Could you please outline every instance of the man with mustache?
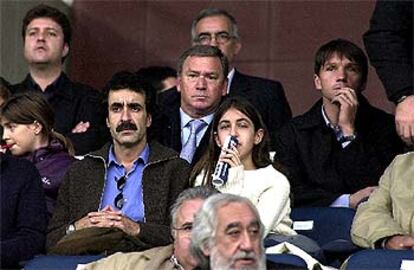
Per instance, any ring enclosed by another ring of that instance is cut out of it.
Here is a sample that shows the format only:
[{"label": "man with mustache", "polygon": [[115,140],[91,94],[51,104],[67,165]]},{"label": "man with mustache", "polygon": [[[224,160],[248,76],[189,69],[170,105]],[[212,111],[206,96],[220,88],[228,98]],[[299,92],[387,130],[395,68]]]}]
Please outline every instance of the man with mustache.
[{"label": "man with mustache", "polygon": [[171,104],[163,108],[164,119],[165,123],[160,125],[160,130],[157,134],[157,139],[165,145],[174,149],[179,152],[181,157],[193,165],[198,161],[207,148],[208,140],[208,130],[214,114],[226,92],[227,83],[228,63],[227,59],[219,49],[211,46],[197,45],[186,50],[180,57],[178,61],[178,68],[177,89],[180,94],[178,103],[173,100]]},{"label": "man with mustache", "polygon": [[[115,74],[105,87],[106,91],[108,114],[106,120],[112,139],[112,143],[108,143],[98,151],[87,154],[84,159],[74,164],[67,173],[61,186],[56,208],[50,224],[47,239],[47,246],[50,252],[64,254],[77,254],[143,250],[156,246],[166,245],[170,243],[169,218],[169,209],[181,191],[187,187],[189,168],[188,164],[178,156],[176,152],[150,139],[149,133],[155,104],[154,94],[142,78],[131,72],[123,71]],[[63,244],[77,237],[90,244],[94,248],[83,249],[69,248]],[[108,241],[100,240],[104,236],[109,236]]]},{"label": "man with mustache", "polygon": [[72,34],[71,26],[67,16],[56,8],[42,4],[28,11],[23,19],[22,30],[22,35],[24,43],[24,57],[28,65],[29,73],[21,83],[12,86],[11,93],[38,92],[49,102],[55,113],[55,127],[56,131],[70,138],[75,148],[76,154],[80,155],[99,148],[102,144],[101,135],[104,128],[104,116],[101,109],[101,96],[99,92],[89,86],[71,81],[63,70],[63,63],[69,54]]},{"label": "man with mustache", "polygon": [[329,42],[320,47],[315,56],[314,74],[314,86],[321,93],[322,97],[308,112],[295,118],[281,130],[277,140],[276,157],[286,168],[289,172],[295,207],[306,206],[338,206],[355,208],[371,194],[377,185],[381,174],[397,153],[403,152],[403,145],[395,131],[392,116],[370,105],[362,93],[366,84],[368,72],[368,63],[367,58],[361,49],[351,42],[343,39],[337,39]]},{"label": "man with mustache", "polygon": [[194,221],[191,242],[191,252],[198,262],[199,269],[224,270],[235,270],[239,269],[248,270],[261,270],[266,269],[266,265],[263,241],[264,228],[260,220],[260,217],[256,209],[248,199],[236,195],[223,193],[214,195],[207,199],[198,213]]}]

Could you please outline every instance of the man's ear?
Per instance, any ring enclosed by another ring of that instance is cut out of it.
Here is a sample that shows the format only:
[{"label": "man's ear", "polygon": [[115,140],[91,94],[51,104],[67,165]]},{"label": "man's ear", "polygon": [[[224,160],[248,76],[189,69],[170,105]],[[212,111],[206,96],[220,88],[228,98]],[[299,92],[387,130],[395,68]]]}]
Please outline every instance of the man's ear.
[{"label": "man's ear", "polygon": [[106,117],[106,125],[109,129],[110,127],[110,125],[108,117]]},{"label": "man's ear", "polygon": [[147,117],[146,126],[147,128],[151,126],[152,122],[152,118],[151,114],[148,114]]},{"label": "man's ear", "polygon": [[181,79],[182,81],[181,76],[180,74],[177,78],[177,82],[176,86],[177,92],[181,92]]},{"label": "man's ear", "polygon": [[65,42],[62,53],[62,58],[66,57],[68,55],[69,51],[69,45],[66,43]]},{"label": "man's ear", "polygon": [[318,75],[316,74],[314,74],[314,83],[315,89],[320,90],[322,89],[322,87],[320,79]]},{"label": "man's ear", "polygon": [[235,49],[234,54],[235,56],[238,55],[238,54],[240,51],[242,47],[242,45],[240,41],[237,41],[235,45]]},{"label": "man's ear", "polygon": [[210,249],[209,249],[207,244],[203,244],[202,248],[201,249],[203,253],[206,257],[210,256]]}]

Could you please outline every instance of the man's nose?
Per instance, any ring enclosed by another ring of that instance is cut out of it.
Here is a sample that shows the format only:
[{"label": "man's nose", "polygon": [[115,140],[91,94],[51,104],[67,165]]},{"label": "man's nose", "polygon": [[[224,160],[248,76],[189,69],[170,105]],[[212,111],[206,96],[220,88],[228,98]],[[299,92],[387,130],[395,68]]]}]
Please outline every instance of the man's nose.
[{"label": "man's nose", "polygon": [[131,119],[131,115],[129,109],[126,107],[124,107],[124,108],[121,115],[121,120],[126,121],[126,120],[130,120]]},{"label": "man's nose", "polygon": [[196,86],[197,90],[205,90],[207,87],[207,82],[205,76],[201,75],[197,78]]},{"label": "man's nose", "polygon": [[344,81],[346,78],[346,72],[344,68],[338,68],[337,73],[337,81]]},{"label": "man's nose", "polygon": [[216,47],[218,46],[217,37],[214,35],[212,35],[210,40],[210,44],[208,45]]},{"label": "man's nose", "polygon": [[254,250],[253,249],[253,242],[254,242],[249,233],[249,232],[246,231],[242,236],[240,240],[240,246],[241,250],[248,251]]}]

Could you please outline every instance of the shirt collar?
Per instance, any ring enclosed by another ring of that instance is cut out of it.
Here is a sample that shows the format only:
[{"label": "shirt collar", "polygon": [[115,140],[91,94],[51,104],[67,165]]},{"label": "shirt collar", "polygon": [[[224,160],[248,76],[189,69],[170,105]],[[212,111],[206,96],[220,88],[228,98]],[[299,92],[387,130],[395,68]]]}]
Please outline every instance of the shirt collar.
[{"label": "shirt collar", "polygon": [[322,105],[321,108],[321,112],[326,125],[327,126],[335,130],[341,129],[339,127],[332,124],[329,120],[329,119],[326,114],[324,107],[324,105]]},{"label": "shirt collar", "polygon": [[[148,163],[149,159],[149,153],[150,151],[148,143],[147,142],[143,150],[138,157],[134,162],[135,163],[139,161],[143,162],[144,166],[145,165]],[[108,162],[108,168],[111,164],[115,164],[119,166],[123,166],[117,161],[113,148],[113,145],[111,145],[109,151],[108,159],[107,164]]]},{"label": "shirt collar", "polygon": [[[181,130],[188,125],[189,122],[193,120],[193,118],[192,118],[182,110],[182,108],[178,109],[180,110],[181,128]],[[214,116],[214,113],[212,113],[208,115],[201,118],[198,119],[201,120],[202,120],[209,125],[212,121]]]},{"label": "shirt collar", "polygon": [[230,90],[230,88],[232,81],[234,77],[235,72],[235,68],[232,68],[230,72],[228,73],[227,78],[227,94],[229,94]]}]

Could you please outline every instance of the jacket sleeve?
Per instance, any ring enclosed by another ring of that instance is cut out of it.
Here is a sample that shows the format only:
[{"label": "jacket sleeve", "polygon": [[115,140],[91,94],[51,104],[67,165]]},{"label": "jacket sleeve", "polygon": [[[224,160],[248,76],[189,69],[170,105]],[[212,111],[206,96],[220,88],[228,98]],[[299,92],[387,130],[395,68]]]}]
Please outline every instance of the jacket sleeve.
[{"label": "jacket sleeve", "polygon": [[42,253],[44,249],[45,240],[48,217],[46,207],[44,194],[39,173],[34,166],[30,164],[32,166],[27,167],[27,172],[20,176],[23,179],[13,179],[13,181],[23,181],[20,192],[16,195],[18,196],[15,219],[16,229],[12,235],[7,235],[7,239],[1,239],[1,266],[6,267],[10,267],[15,266],[18,262],[30,259],[35,255]]},{"label": "jacket sleeve", "polygon": [[375,242],[385,237],[403,233],[401,226],[393,219],[392,212],[392,204],[390,191],[394,181],[393,177],[394,161],[386,170],[380,181],[378,189],[373,193],[371,195],[368,201],[360,205],[357,210],[353,223],[351,231],[351,235],[353,242],[359,246],[366,248],[374,248]]},{"label": "jacket sleeve", "polygon": [[413,84],[413,32],[413,5],[412,1],[377,1],[375,9],[370,22],[370,28],[363,36],[366,49],[372,65],[376,68],[376,71],[384,86],[389,100],[395,102],[403,95],[410,95],[414,93]]},{"label": "jacket sleeve", "polygon": [[48,250],[56,244],[65,234],[66,228],[70,223],[74,222],[74,220],[70,220],[70,202],[69,198],[70,194],[70,189],[71,173],[73,169],[69,169],[65,175],[61,185],[59,189],[57,201],[52,218],[49,224],[48,228],[47,241],[46,246]]},{"label": "jacket sleeve", "polygon": [[[169,189],[168,193],[168,197],[166,209],[167,217],[166,215],[164,224],[152,223],[148,222],[140,223],[140,232],[137,236],[138,240],[143,242],[149,247],[162,246],[167,245],[171,243],[171,235],[170,226],[171,222],[170,215],[170,209],[181,192],[185,189],[189,187],[189,182],[190,168],[188,163],[181,159],[177,158],[168,165],[165,174],[169,178],[166,182],[170,183],[168,187],[163,187]],[[160,205],[157,207],[165,207]]]},{"label": "jacket sleeve", "polygon": [[306,173],[305,164],[306,160],[302,160],[296,141],[296,134],[295,129],[292,124],[286,124],[281,130],[277,137],[276,144],[276,151],[275,160],[279,162],[286,169],[288,178],[293,196],[293,206],[328,206],[337,198],[341,195],[341,194],[318,187],[310,182]]}]

